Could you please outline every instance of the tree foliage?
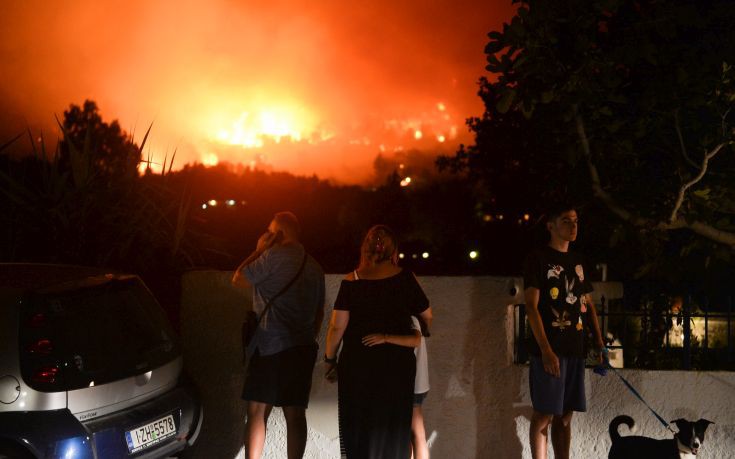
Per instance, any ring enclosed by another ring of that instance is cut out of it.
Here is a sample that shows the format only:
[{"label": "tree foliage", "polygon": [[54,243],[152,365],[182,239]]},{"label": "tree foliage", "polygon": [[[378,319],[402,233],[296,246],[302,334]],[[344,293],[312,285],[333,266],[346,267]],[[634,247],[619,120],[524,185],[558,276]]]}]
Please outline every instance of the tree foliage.
[{"label": "tree foliage", "polygon": [[64,135],[55,151],[48,152],[43,142],[38,149],[31,134],[31,146],[33,153],[18,159],[0,155],[0,219],[3,229],[3,242],[0,246],[0,259],[7,261],[36,261],[69,263],[119,268],[141,273],[192,265],[195,250],[186,238],[186,216],[189,210],[189,203],[185,196],[172,194],[166,186],[167,175],[138,178],[137,168],[144,142],[138,147],[116,121],[109,123],[102,121],[94,102],[86,101],[83,108],[72,105],[60,123]]},{"label": "tree foliage", "polygon": [[[729,260],[735,243],[735,157],[732,107],[735,101],[735,11],[729,1],[654,0],[533,0],[519,1],[517,13],[501,31],[490,32],[486,52],[491,79],[482,79],[480,93],[486,108],[484,115],[468,121],[477,138],[474,145],[462,148],[454,157],[440,159],[440,166],[466,171],[482,182],[490,197],[510,207],[529,205],[549,197],[550,191],[599,203],[630,233],[631,229],[655,248],[648,256],[656,259],[674,238],[681,251],[702,250]],[[621,235],[609,234],[613,243]]]},{"label": "tree foliage", "polygon": [[100,176],[105,180],[119,180],[137,177],[138,167],[141,160],[141,151],[130,136],[122,130],[117,120],[108,123],[103,121],[95,102],[87,99],[82,106],[72,104],[64,114],[62,126],[64,134],[59,153],[59,161],[62,168],[70,168],[75,162],[79,162],[79,158],[71,159],[73,155],[79,156],[83,152],[90,154],[85,159],[89,164],[89,170]]}]

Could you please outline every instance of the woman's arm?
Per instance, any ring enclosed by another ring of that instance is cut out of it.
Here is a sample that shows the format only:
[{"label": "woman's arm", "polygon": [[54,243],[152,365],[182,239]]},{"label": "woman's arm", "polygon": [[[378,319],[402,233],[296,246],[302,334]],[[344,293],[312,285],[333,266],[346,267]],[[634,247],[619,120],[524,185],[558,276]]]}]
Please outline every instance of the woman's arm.
[{"label": "woman's arm", "polygon": [[337,378],[336,370],[337,360],[337,351],[342,340],[343,335],[349,320],[349,311],[337,310],[333,310],[328,329],[326,338],[325,353],[324,358],[326,367],[325,372],[325,378],[331,382],[335,382]]},{"label": "woman's arm", "polygon": [[379,333],[367,335],[362,338],[362,343],[369,347],[382,344],[392,344],[401,346],[414,348],[420,345],[421,334],[419,330],[413,330],[413,334],[407,335],[396,335]]},{"label": "woman's arm", "polygon": [[327,333],[326,342],[325,357],[330,360],[336,358],[337,351],[342,340],[343,335],[349,321],[349,311],[337,310],[333,310],[330,320],[329,327]]}]

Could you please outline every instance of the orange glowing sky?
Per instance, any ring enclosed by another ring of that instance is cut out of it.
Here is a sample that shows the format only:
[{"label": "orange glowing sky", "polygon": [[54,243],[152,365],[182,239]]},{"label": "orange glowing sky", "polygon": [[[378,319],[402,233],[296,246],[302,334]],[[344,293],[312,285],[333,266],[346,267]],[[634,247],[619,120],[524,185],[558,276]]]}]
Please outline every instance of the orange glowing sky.
[{"label": "orange glowing sky", "polygon": [[38,0],[4,0],[0,24],[0,143],[27,126],[53,134],[53,115],[88,98],[97,101],[104,120],[118,119],[123,128],[140,134],[154,121],[149,147],[155,161],[177,149],[176,163],[226,161],[253,164],[351,182],[365,181],[372,172],[372,161],[379,152],[390,154],[401,149],[452,152],[460,141],[471,141],[463,120],[482,111],[476,81],[484,72],[486,35],[513,15],[510,0],[430,0],[349,2],[333,0],[209,0],[203,1],[81,0],[61,2]]}]

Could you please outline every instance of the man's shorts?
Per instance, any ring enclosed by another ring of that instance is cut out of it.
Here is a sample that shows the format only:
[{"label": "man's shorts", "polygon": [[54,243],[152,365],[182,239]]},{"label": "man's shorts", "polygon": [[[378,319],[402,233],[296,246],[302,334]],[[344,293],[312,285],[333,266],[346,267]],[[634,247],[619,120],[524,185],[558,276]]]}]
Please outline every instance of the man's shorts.
[{"label": "man's shorts", "polygon": [[248,401],[256,401],[279,407],[290,406],[308,407],[313,372],[318,348],[316,344],[292,347],[273,355],[261,356],[257,350],[251,357],[247,368],[242,398]]},{"label": "man's shorts", "polygon": [[554,415],[560,415],[572,411],[586,412],[585,381],[585,359],[573,357],[559,357],[560,365],[560,378],[553,376],[544,371],[543,363],[540,356],[530,356],[529,379],[530,391],[533,408],[538,413]]}]

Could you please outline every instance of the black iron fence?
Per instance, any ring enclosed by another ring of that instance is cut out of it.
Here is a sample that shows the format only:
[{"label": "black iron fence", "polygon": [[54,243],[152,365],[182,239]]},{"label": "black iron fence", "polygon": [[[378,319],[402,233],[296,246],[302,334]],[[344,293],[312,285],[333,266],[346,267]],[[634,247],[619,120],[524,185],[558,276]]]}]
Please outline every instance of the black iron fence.
[{"label": "black iron fence", "polygon": [[[665,302],[648,299],[640,302],[633,308],[622,300],[607,302],[603,296],[601,303],[596,305],[603,336],[609,349],[615,352],[617,365],[622,367],[650,369],[713,370],[735,371],[735,316],[732,297],[727,297],[714,304],[706,298],[695,300],[690,297]],[[518,364],[528,361],[527,343],[531,335],[524,304],[517,304],[515,310],[515,359]]]}]

